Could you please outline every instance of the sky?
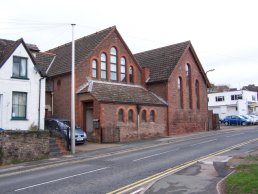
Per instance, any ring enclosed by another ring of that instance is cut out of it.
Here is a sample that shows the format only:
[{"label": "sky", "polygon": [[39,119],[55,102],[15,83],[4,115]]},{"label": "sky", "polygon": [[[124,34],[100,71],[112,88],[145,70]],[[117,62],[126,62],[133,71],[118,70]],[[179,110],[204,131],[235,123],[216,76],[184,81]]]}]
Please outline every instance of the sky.
[{"label": "sky", "polygon": [[46,0],[42,1],[36,0],[1,0],[0,27],[0,38],[4,39],[15,40],[22,38],[28,43],[36,44],[42,52],[71,41],[72,36],[71,25],[72,23],[76,24],[75,29],[75,37],[76,39],[115,25],[133,54],[185,41],[190,40],[205,71],[212,69],[216,70],[207,73],[210,82],[216,85],[228,85],[232,87],[240,88],[245,85],[252,84],[258,85],[258,0],[252,0],[139,0]]}]

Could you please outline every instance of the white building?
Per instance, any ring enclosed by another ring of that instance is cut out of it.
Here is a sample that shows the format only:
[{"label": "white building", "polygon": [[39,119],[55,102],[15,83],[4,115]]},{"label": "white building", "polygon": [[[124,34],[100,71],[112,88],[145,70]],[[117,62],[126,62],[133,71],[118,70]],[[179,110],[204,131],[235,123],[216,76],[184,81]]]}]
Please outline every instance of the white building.
[{"label": "white building", "polygon": [[241,115],[253,113],[258,113],[258,109],[257,92],[248,91],[244,90],[239,90],[235,91],[227,91],[215,93],[212,93],[208,94],[208,108],[209,110],[213,110],[213,113],[218,114],[219,114],[220,119],[222,119],[227,116],[230,115]]},{"label": "white building", "polygon": [[0,128],[14,130],[29,130],[32,126],[36,127],[40,126],[40,129],[44,129],[45,100],[45,79],[37,68],[33,57],[31,53],[36,48],[35,45],[26,45],[22,39],[15,41],[0,39]]}]

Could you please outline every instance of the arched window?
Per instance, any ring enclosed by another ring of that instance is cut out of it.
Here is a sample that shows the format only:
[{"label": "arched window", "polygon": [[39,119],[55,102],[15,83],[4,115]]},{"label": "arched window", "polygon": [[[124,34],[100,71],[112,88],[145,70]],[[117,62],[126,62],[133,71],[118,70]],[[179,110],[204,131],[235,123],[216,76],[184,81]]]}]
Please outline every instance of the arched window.
[{"label": "arched window", "polygon": [[120,122],[124,122],[124,113],[123,109],[120,109],[118,113],[118,121]]},{"label": "arched window", "polygon": [[123,57],[121,58],[120,69],[120,78],[121,80],[119,81],[126,82],[126,62],[125,57]]},{"label": "arched window", "polygon": [[200,109],[200,100],[199,87],[199,82],[197,79],[195,85],[196,99],[196,105],[197,109]]},{"label": "arched window", "polygon": [[146,116],[146,110],[143,110],[142,113],[142,122],[146,122],[147,121]]},{"label": "arched window", "polygon": [[114,81],[117,80],[117,52],[115,48],[113,46],[110,50],[110,79]]},{"label": "arched window", "polygon": [[134,83],[134,73],[133,68],[134,67],[130,66],[129,71],[129,79],[130,83]]},{"label": "arched window", "polygon": [[128,120],[129,122],[133,122],[134,118],[133,117],[133,110],[130,109],[128,113]]},{"label": "arched window", "polygon": [[92,78],[97,78],[97,62],[98,61],[94,60],[92,62]]},{"label": "arched window", "polygon": [[179,98],[178,102],[179,108],[183,109],[183,92],[182,83],[182,79],[180,76],[178,79],[178,100]]},{"label": "arched window", "polygon": [[150,115],[150,122],[155,122],[155,114],[154,110],[151,110]]},{"label": "arched window", "polygon": [[101,56],[101,79],[102,79],[106,80],[107,78],[107,71],[106,73],[107,69],[107,59],[106,54],[102,53]]},{"label": "arched window", "polygon": [[191,89],[191,69],[189,64],[187,64],[185,65],[186,77],[186,95],[188,99],[189,104],[189,108],[192,109],[192,96],[191,92],[192,94]]}]

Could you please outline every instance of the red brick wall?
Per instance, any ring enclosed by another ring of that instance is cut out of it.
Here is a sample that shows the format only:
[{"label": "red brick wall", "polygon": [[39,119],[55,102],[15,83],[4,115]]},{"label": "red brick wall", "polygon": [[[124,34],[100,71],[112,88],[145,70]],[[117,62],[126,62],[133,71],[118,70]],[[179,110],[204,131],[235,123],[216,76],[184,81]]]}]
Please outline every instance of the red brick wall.
[{"label": "red brick wall", "polygon": [[[187,133],[197,131],[202,131],[207,130],[208,122],[207,94],[207,90],[205,81],[197,64],[190,50],[185,53],[184,58],[179,61],[179,65],[175,68],[170,77],[168,83],[168,105],[169,103],[168,112],[168,121],[169,133],[170,135],[175,134]],[[185,65],[189,63],[191,70],[191,86],[192,90],[191,94],[192,98],[192,109],[190,109],[188,105],[189,101],[186,90],[186,80]],[[180,109],[178,105],[179,101],[178,88],[178,77],[181,76],[183,83],[182,85],[183,89],[183,100],[184,108]],[[197,80],[199,81],[200,95],[200,109],[197,109],[196,103],[195,86],[195,81]]]},{"label": "red brick wall", "polygon": [[161,97],[165,100],[167,100],[167,82],[161,82],[159,83],[155,83],[149,84],[148,83],[147,88],[153,92],[157,95]]},{"label": "red brick wall", "polygon": [[[167,107],[143,106],[141,108],[139,124],[139,129],[137,129],[137,110],[135,105],[111,104],[101,104],[100,124],[101,124],[103,139],[106,141],[112,142],[112,136],[106,136],[105,130],[112,128],[119,127],[120,131],[120,141],[123,142],[132,140],[152,138],[153,137],[159,137],[167,135],[167,128],[166,124],[167,118],[166,114],[167,112]],[[118,112],[121,107],[124,111],[124,122],[118,122]],[[134,113],[134,121],[129,123],[128,118],[128,112],[131,108]],[[149,115],[151,110],[155,110],[155,122],[149,122]],[[142,110],[146,110],[147,114],[147,122],[142,122],[141,118],[141,114]]]}]

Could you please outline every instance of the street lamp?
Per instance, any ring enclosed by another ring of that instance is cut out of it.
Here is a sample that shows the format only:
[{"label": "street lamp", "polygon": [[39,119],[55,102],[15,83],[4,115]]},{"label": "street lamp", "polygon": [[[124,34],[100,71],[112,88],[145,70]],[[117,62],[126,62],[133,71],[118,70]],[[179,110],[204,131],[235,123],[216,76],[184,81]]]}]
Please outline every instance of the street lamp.
[{"label": "street lamp", "polygon": [[215,70],[216,69],[211,69],[205,72],[206,76],[208,72],[211,72]]}]

